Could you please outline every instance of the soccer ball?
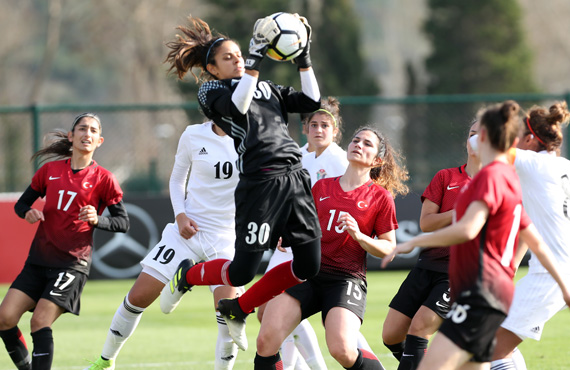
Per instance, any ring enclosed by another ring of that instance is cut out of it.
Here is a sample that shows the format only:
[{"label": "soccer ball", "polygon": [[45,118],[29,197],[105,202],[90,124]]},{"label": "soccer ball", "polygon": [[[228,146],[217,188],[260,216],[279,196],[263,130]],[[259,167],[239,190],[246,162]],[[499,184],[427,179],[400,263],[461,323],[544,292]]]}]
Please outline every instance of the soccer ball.
[{"label": "soccer ball", "polygon": [[289,13],[279,12],[271,15],[277,24],[280,30],[280,34],[273,40],[268,50],[266,55],[270,58],[277,61],[289,61],[299,56],[307,44],[308,40],[307,30],[301,20]]}]

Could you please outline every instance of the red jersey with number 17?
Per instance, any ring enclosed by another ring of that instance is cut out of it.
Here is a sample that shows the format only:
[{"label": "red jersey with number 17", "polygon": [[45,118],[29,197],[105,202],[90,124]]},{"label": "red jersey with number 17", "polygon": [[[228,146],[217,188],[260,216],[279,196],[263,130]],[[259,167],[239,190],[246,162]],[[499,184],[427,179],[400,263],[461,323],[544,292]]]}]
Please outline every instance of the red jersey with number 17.
[{"label": "red jersey with number 17", "polygon": [[338,225],[338,219],[342,214],[349,213],[356,221],[362,233],[371,237],[377,236],[398,228],[394,200],[387,190],[371,181],[353,190],[347,192],[342,189],[339,182],[340,177],[322,179],[316,182],[312,189],[313,194],[322,232],[321,247],[321,262],[320,273],[339,276],[353,276],[366,281],[366,259],[367,253],[349,234],[346,230],[342,230]]},{"label": "red jersey with number 17", "polygon": [[508,313],[514,290],[513,279],[515,271],[513,259],[518,243],[518,231],[527,228],[531,223],[522,206],[522,193],[518,177],[513,166],[501,162],[495,161],[482,168],[480,172],[462,190],[455,207],[456,219],[460,220],[471,203],[475,201],[483,201],[489,209],[487,221],[475,239],[451,247],[449,271],[451,295],[453,302],[458,298],[475,302],[480,306],[489,307]]},{"label": "red jersey with number 17", "polygon": [[27,263],[51,267],[69,267],[88,274],[91,261],[91,253],[93,241],[92,235],[94,227],[85,222],[78,219],[80,208],[87,205],[93,205],[100,216],[107,206],[119,203],[122,199],[123,193],[113,174],[93,161],[91,165],[75,173],[71,170],[70,159],[47,162],[36,172],[32,179],[31,187],[45,197],[46,201],[43,211],[45,220],[40,223],[30,249]]}]

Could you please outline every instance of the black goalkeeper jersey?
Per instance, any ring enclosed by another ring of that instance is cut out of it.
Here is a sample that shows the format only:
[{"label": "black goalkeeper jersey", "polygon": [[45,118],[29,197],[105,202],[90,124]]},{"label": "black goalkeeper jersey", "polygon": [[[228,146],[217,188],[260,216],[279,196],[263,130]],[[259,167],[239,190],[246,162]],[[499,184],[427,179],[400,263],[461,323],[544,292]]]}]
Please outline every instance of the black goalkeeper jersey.
[{"label": "black goalkeeper jersey", "polygon": [[292,88],[275,85],[270,81],[258,81],[256,90],[250,106],[245,115],[237,109],[231,99],[232,95],[240,80],[235,78],[225,80],[216,80],[205,82],[200,88],[198,94],[199,103],[205,115],[223,129],[226,134],[233,138],[236,151],[239,156],[237,165],[242,176],[261,175],[267,171],[283,169],[301,162],[302,155],[298,145],[290,136],[288,132],[288,113],[310,113],[320,108],[320,102],[316,102],[303,93],[296,91]]}]

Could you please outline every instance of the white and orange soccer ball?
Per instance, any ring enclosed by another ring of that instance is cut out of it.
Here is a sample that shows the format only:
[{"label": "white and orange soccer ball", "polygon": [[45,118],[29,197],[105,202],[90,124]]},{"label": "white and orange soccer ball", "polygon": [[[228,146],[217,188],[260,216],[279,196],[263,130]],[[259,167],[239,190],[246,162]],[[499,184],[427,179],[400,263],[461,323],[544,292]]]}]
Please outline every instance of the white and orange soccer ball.
[{"label": "white and orange soccer ball", "polygon": [[280,30],[280,34],[273,40],[268,50],[266,55],[270,58],[277,61],[289,61],[299,56],[307,44],[308,40],[308,36],[306,27],[299,18],[290,13],[279,12],[271,15],[277,24]]}]

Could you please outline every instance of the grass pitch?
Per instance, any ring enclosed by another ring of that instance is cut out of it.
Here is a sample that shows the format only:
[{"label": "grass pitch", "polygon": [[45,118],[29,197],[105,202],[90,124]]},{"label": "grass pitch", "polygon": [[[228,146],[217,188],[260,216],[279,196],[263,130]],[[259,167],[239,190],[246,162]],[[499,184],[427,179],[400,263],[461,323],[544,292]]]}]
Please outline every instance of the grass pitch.
[{"label": "grass pitch", "polygon": [[[212,297],[207,287],[196,287],[186,295],[177,310],[169,315],[162,314],[157,302],[146,310],[136,331],[125,345],[118,358],[116,369],[212,369],[217,330]],[[65,314],[53,325],[55,346],[54,370],[82,369],[88,366],[87,360],[94,360],[99,356],[111,320],[117,308],[132,285],[133,280],[115,280],[111,281],[88,281],[82,299],[81,317]],[[388,304],[406,275],[408,271],[369,272],[368,302],[365,320],[361,330],[386,369],[397,369],[397,362],[382,344],[381,337],[382,324],[388,309]],[[541,342],[525,341],[520,347],[529,369],[570,369],[570,312],[562,311],[547,324]],[[248,320],[247,333],[250,345],[248,351],[239,353],[234,370],[252,370],[255,353],[255,339],[260,326],[253,314]],[[320,346],[329,369],[342,369],[328,353],[324,338],[324,331],[320,322],[320,315],[315,315],[310,320],[319,338]],[[31,349],[32,343],[29,333],[29,320],[32,314],[26,313],[19,324]],[[3,347],[0,351],[0,370],[6,370],[14,368]],[[9,285],[0,285],[0,296],[4,297]],[[521,269],[518,276],[524,276],[526,269]]]}]

